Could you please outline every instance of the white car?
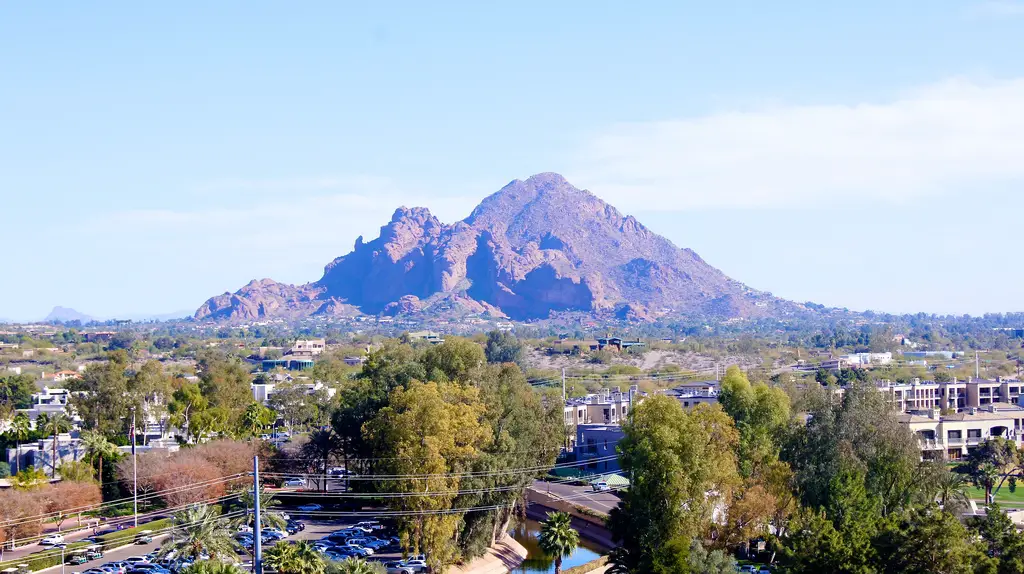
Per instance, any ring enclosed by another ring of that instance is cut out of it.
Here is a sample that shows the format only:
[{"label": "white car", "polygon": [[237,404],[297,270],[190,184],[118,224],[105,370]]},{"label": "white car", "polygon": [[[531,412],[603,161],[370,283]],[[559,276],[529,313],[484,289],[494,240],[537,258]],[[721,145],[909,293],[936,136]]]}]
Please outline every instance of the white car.
[{"label": "white car", "polygon": [[302,511],[317,511],[322,510],[322,506],[318,504],[313,503],[309,504],[302,505],[297,507],[297,510]]},{"label": "white car", "polygon": [[44,538],[40,541],[40,545],[47,546],[55,546],[59,545],[64,544],[65,541],[62,535],[56,534],[58,535],[52,535]]},{"label": "white car", "polygon": [[283,486],[286,487],[306,487],[306,480],[302,478],[291,478],[284,481]]},{"label": "white car", "polygon": [[133,556],[124,559],[124,562],[134,565],[135,564],[148,564],[149,560],[144,556]]},{"label": "white car", "polygon": [[427,564],[425,560],[416,558],[411,558],[404,560],[399,563],[401,567],[406,568],[412,569],[416,572],[424,572],[428,570]]}]

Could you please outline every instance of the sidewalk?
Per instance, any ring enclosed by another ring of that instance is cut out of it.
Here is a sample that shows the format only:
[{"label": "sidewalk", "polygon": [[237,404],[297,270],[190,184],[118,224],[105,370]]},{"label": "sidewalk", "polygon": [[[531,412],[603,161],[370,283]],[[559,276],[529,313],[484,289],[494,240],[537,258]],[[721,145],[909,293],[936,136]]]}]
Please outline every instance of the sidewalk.
[{"label": "sidewalk", "polygon": [[506,535],[493,545],[485,555],[472,561],[468,564],[461,566],[452,566],[448,571],[452,574],[507,574],[521,565],[527,556],[527,550],[510,536]]}]

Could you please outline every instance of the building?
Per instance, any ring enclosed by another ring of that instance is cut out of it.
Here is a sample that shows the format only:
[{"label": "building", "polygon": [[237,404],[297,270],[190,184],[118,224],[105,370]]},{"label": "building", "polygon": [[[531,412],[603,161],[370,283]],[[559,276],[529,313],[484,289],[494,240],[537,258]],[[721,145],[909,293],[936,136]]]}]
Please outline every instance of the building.
[{"label": "building", "polygon": [[564,418],[566,425],[597,424],[619,424],[627,418],[632,403],[639,395],[638,387],[634,384],[625,394],[618,389],[613,390],[607,389],[600,393],[589,394],[584,397],[567,399],[564,408]]},{"label": "building", "polygon": [[[266,404],[277,390],[277,383],[273,382],[265,383],[252,383],[253,400],[258,402]],[[307,395],[312,395],[321,390],[327,393],[328,398],[333,398],[337,391],[333,388],[326,385],[320,382],[313,382],[294,385],[289,385],[288,388],[302,388]]]},{"label": "building", "polygon": [[593,461],[580,468],[588,472],[614,472],[620,470],[617,454],[617,443],[625,436],[620,425],[589,424],[577,425],[576,432],[576,450],[578,462]]},{"label": "building", "polygon": [[1024,424],[1024,408],[1014,405],[989,405],[983,409],[971,408],[965,411],[944,416],[938,409],[932,409],[921,414],[915,413],[907,413],[900,415],[900,422],[907,425],[917,437],[922,451],[922,458],[933,460],[959,460],[980,444],[993,437],[999,437],[1014,441],[1019,447],[1021,443],[1022,422]]},{"label": "building", "polygon": [[675,398],[687,409],[692,408],[700,404],[717,404],[720,391],[720,384],[716,381],[696,381],[698,382],[684,383],[663,393],[667,396]]},{"label": "building", "polygon": [[895,383],[888,381],[881,381],[876,384],[880,391],[889,393],[895,408],[902,412],[921,411],[934,408],[945,410],[962,410],[970,408],[981,408],[993,404],[1017,405],[1019,401],[1023,384],[1018,379],[998,378],[996,380],[974,379],[967,381],[952,380],[947,382],[925,381],[914,379],[908,383]]},{"label": "building", "polygon": [[842,358],[851,366],[888,365],[892,363],[893,357],[891,352],[885,352],[883,353],[857,353],[846,355]]},{"label": "building", "polygon": [[313,368],[315,361],[310,357],[298,357],[290,355],[277,359],[265,359],[261,361],[262,371],[270,371],[276,368],[281,368],[293,371],[299,371]]},{"label": "building", "polygon": [[346,356],[343,360],[344,363],[349,366],[361,366],[366,360],[366,358],[361,356]]},{"label": "building", "polygon": [[287,354],[292,355],[308,355],[314,357],[319,355],[325,350],[326,346],[325,339],[312,339],[308,340],[297,340]]},{"label": "building", "polygon": [[607,337],[596,339],[598,350],[608,350],[620,352],[624,350],[628,350],[632,348],[642,348],[646,347],[646,343],[638,339],[634,340],[625,340],[620,337]]}]

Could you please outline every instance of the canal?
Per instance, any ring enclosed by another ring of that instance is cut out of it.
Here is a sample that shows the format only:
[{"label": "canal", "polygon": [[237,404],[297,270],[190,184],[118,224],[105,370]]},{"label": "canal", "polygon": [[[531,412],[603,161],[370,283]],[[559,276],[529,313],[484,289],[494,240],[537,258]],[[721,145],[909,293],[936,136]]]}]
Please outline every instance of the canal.
[{"label": "canal", "polygon": [[[511,572],[516,573],[554,573],[554,558],[546,554],[539,548],[538,537],[541,526],[539,522],[532,520],[527,520],[511,531],[513,538],[525,547],[528,553],[526,559],[520,567]],[[606,552],[601,547],[581,537],[579,546],[571,556],[563,559],[562,568],[563,570],[584,564],[596,559]]]}]

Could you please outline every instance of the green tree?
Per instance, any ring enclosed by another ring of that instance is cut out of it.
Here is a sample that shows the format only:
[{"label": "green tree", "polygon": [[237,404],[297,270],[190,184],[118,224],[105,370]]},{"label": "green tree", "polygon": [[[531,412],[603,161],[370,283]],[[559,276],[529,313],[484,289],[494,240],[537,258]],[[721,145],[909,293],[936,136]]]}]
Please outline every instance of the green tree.
[{"label": "green tree", "polygon": [[290,428],[296,425],[306,425],[315,419],[318,413],[316,401],[309,394],[305,386],[297,383],[283,384],[276,387],[268,402],[269,406],[280,414],[285,424]]},{"label": "green tree", "polygon": [[61,465],[60,470],[61,480],[69,482],[84,482],[91,483],[96,481],[96,475],[91,465],[85,461],[67,461]]},{"label": "green tree", "polygon": [[237,429],[237,422],[245,408],[252,402],[251,377],[248,371],[237,358],[232,358],[222,354],[209,352],[201,355],[197,368],[200,378],[200,388],[210,407],[222,409],[227,416],[225,428]]},{"label": "green tree", "polygon": [[471,340],[459,337],[447,337],[443,343],[431,346],[423,355],[422,362],[430,380],[443,380],[463,382],[468,379],[470,371],[486,363],[486,357],[480,345]]},{"label": "green tree", "polygon": [[132,391],[126,373],[130,360],[124,351],[108,352],[107,362],[88,368],[80,379],[69,382],[69,390],[76,391],[69,400],[72,406],[82,419],[83,427],[89,430],[97,430],[110,437],[124,431],[126,421],[130,416],[133,407],[141,411],[142,397]]},{"label": "green tree", "polygon": [[485,408],[483,420],[490,428],[491,440],[473,460],[466,462],[476,474],[462,479],[461,489],[467,492],[459,496],[452,505],[465,508],[484,507],[496,509],[469,512],[464,517],[458,540],[465,559],[482,555],[508,527],[510,521],[521,507],[526,488],[532,484],[534,477],[524,473],[504,473],[500,471],[512,468],[543,468],[553,464],[560,447],[564,424],[561,397],[552,395],[545,398],[531,387],[520,369],[512,364],[505,363],[500,365],[490,365],[472,372],[470,382],[477,388]]},{"label": "green tree", "polygon": [[335,457],[341,445],[339,438],[331,428],[312,431],[309,436],[309,440],[302,445],[300,453],[308,468],[312,469],[314,475],[320,475],[313,482],[319,488],[322,477],[324,490],[326,490],[328,469],[332,461]]},{"label": "green tree", "polygon": [[263,554],[267,566],[282,574],[325,574],[327,567],[325,560],[308,541],[302,541],[295,543],[282,543],[274,545]]},{"label": "green tree", "polygon": [[244,570],[235,564],[209,560],[202,560],[194,563],[181,570],[181,574],[246,574],[247,570]]},{"label": "green tree", "polygon": [[[266,491],[261,485],[259,492],[261,513],[261,526],[264,528],[275,528],[283,531],[287,525],[287,521],[278,513],[270,511],[280,505],[280,501],[275,498],[274,494]],[[254,514],[253,512],[255,500],[251,490],[244,490],[239,497],[239,502],[246,510],[247,513],[235,520],[236,525],[254,526]]]},{"label": "green tree", "polygon": [[571,556],[579,544],[579,533],[572,527],[570,514],[560,512],[551,512],[541,526],[538,542],[541,549],[554,559],[555,574],[560,574],[563,558]]},{"label": "green tree", "polygon": [[708,551],[700,541],[695,540],[691,545],[689,553],[688,562],[690,574],[734,574],[737,570],[737,564],[735,559],[718,549]]},{"label": "green tree", "polygon": [[525,351],[523,345],[513,333],[494,330],[488,333],[485,348],[485,356],[488,363],[512,363],[522,367],[525,363]]},{"label": "green tree", "polygon": [[686,571],[690,543],[710,525],[714,506],[728,495],[738,480],[734,450],[740,439],[731,418],[717,406],[702,405],[685,412],[677,400],[664,396],[654,396],[635,407],[623,429],[625,437],[619,442],[620,464],[631,479],[631,485],[609,517],[609,527],[613,536],[626,549],[613,557],[619,569],[633,573],[667,574]]},{"label": "green tree", "polygon": [[1000,574],[1013,574],[1024,572],[1024,536],[1006,513],[996,503],[989,506],[985,515],[981,517],[971,517],[968,522],[970,529],[978,534],[986,547],[987,555],[992,557],[998,561],[996,572]]},{"label": "green tree", "polygon": [[31,407],[32,400],[31,395],[37,392],[33,376],[26,374],[8,376],[0,377],[0,405],[4,405],[12,409],[25,409]]},{"label": "green tree", "polygon": [[348,558],[344,560],[330,565],[328,569],[329,574],[386,574],[387,570],[380,562],[371,562],[358,558]]},{"label": "green tree", "polygon": [[1008,480],[1012,489],[1016,487],[1016,481],[1022,474],[1022,457],[1014,442],[1000,437],[992,437],[969,452],[966,461],[957,470],[966,474],[978,485],[984,487],[986,492],[986,501],[992,503],[994,495]]},{"label": "green tree", "polygon": [[59,461],[57,455],[57,441],[60,434],[71,431],[74,425],[71,419],[65,413],[55,413],[54,415],[47,417],[42,426],[39,426],[39,422],[37,419],[37,428],[45,434],[52,437],[52,442],[51,461],[52,469],[51,476],[56,477],[57,470]]},{"label": "green tree", "polygon": [[778,459],[784,435],[791,418],[789,398],[782,389],[770,387],[763,383],[751,384],[746,375],[737,366],[730,366],[722,380],[719,401],[724,409],[734,420],[740,435],[738,454],[741,475],[748,477],[753,476]]},{"label": "green tree", "polygon": [[31,421],[25,413],[17,413],[13,418],[11,422],[10,432],[15,438],[15,450],[16,448],[14,471],[16,475],[19,470],[18,468],[20,456],[19,446],[28,437],[31,431]]},{"label": "green tree", "polygon": [[966,529],[957,517],[932,506],[913,510],[882,533],[876,546],[880,547],[878,568],[882,571],[904,574],[973,574],[977,565],[987,560],[978,544],[971,540]]},{"label": "green tree", "polygon": [[197,384],[190,383],[184,385],[174,392],[168,407],[171,423],[185,431],[185,442],[190,442],[192,435],[192,418],[197,414],[206,410],[209,406],[209,402]]},{"label": "green tree", "polygon": [[380,486],[383,491],[408,495],[386,499],[390,508],[406,515],[397,519],[404,547],[416,553],[425,553],[432,568],[441,570],[458,558],[458,547],[453,541],[461,519],[457,513],[447,513],[461,485],[461,476],[455,473],[465,462],[474,458],[490,439],[489,428],[481,422],[484,411],[476,388],[456,383],[412,382],[405,388],[398,387],[392,391],[387,405],[366,425],[367,440],[375,452],[384,459],[378,468],[382,473],[410,477],[392,481]]},{"label": "green tree", "polygon": [[213,560],[220,558],[233,557],[237,546],[231,536],[231,531],[228,520],[219,515],[214,505],[197,504],[175,514],[173,519],[176,525],[158,553],[163,557],[173,553],[176,558],[197,561],[204,555]]},{"label": "green tree", "polygon": [[247,406],[240,419],[240,429],[242,436],[246,436],[252,438],[258,437],[264,429],[272,425],[276,419],[276,413],[272,410],[264,406],[260,402],[253,401]]},{"label": "green tree", "polygon": [[98,481],[102,488],[103,482],[103,475],[104,461],[111,462],[115,461],[120,456],[120,452],[114,444],[107,440],[105,436],[99,432],[95,431],[83,431],[81,435],[82,445],[85,452],[85,459],[96,466],[98,475]]},{"label": "green tree", "polygon": [[874,567],[866,562],[865,557],[857,555],[858,549],[848,544],[841,533],[836,530],[831,519],[822,512],[803,508],[794,519],[790,527],[791,535],[780,541],[778,548],[778,556],[784,572],[788,574],[876,574]]}]

